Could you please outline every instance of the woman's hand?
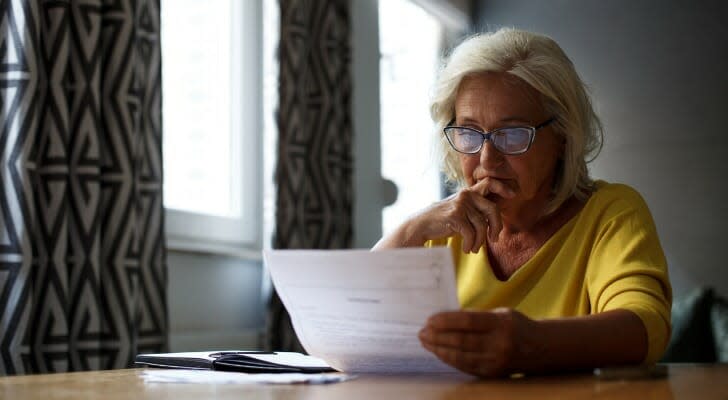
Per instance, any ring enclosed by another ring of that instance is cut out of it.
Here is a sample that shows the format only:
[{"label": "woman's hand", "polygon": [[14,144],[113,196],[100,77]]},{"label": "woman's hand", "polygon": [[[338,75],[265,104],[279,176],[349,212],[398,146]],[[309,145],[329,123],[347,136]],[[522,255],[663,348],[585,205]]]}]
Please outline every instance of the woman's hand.
[{"label": "woman's hand", "polygon": [[518,312],[511,309],[501,308],[491,311],[463,311],[441,312],[430,317],[425,326],[418,334],[423,346],[444,362],[464,372],[483,377],[497,377],[520,371],[538,352],[537,323]]},{"label": "woman's hand", "polygon": [[492,242],[497,239],[502,227],[500,210],[496,203],[488,199],[488,195],[495,195],[509,199],[516,195],[513,189],[498,179],[485,178],[472,186],[464,189],[445,199],[434,204],[412,217],[401,226],[391,235],[382,239],[375,247],[375,249],[399,247],[421,246],[425,241],[459,235],[463,238],[463,252],[478,252],[485,243],[488,236]]}]

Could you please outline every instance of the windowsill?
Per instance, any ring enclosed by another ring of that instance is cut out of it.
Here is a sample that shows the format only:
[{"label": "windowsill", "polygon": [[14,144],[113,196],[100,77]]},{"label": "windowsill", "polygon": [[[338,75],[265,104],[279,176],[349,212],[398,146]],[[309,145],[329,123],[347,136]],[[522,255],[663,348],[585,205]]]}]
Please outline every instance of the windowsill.
[{"label": "windowsill", "polygon": [[250,261],[262,261],[262,249],[243,248],[227,244],[211,243],[185,239],[168,237],[166,247],[168,251],[179,253],[185,253],[209,255],[227,256]]}]

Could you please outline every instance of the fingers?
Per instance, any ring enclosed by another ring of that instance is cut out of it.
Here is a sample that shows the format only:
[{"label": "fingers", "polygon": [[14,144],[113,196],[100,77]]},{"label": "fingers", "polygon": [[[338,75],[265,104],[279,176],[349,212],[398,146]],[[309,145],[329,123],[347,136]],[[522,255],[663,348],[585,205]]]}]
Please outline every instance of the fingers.
[{"label": "fingers", "polygon": [[506,373],[506,369],[510,360],[510,352],[506,350],[508,346],[503,345],[511,338],[503,338],[499,339],[498,335],[485,333],[453,332],[437,332],[428,328],[424,328],[419,335],[422,346],[444,362],[468,373],[480,376],[498,376]]},{"label": "fingers", "polygon": [[484,197],[491,193],[496,194],[507,199],[513,198],[516,194],[511,182],[488,177],[477,182],[467,189],[477,193]]},{"label": "fingers", "polygon": [[469,331],[472,332],[487,332],[500,325],[502,318],[500,312],[484,312],[462,311],[445,311],[433,315],[429,317],[425,326],[437,330]]},{"label": "fingers", "polygon": [[516,192],[505,182],[497,179],[485,178],[469,188],[464,189],[433,205],[417,215],[411,220],[419,242],[451,236],[456,233],[462,237],[462,250],[466,253],[478,253],[488,240],[496,242],[503,227],[499,206],[486,196],[491,193],[497,194],[504,198],[512,198]]},{"label": "fingers", "polygon": [[516,194],[515,190],[511,186],[511,181],[505,181],[493,178],[485,178],[465,190],[479,195],[473,197],[473,203],[479,211],[487,216],[488,227],[487,231],[488,237],[491,241],[497,241],[499,234],[502,229],[502,221],[499,208],[496,204],[486,197],[490,194],[495,194],[506,199],[513,198]]},{"label": "fingers", "polygon": [[486,236],[488,232],[488,223],[487,219],[483,215],[483,214],[477,211],[471,211],[467,213],[468,219],[473,227],[474,231],[474,238],[473,245],[469,248],[464,247],[463,251],[469,251],[475,253],[479,252],[481,247],[485,244],[486,240]]},{"label": "fingers", "polygon": [[500,212],[497,205],[484,197],[473,191],[463,190],[458,193],[448,201],[452,204],[452,210],[449,217],[457,228],[457,233],[461,234],[463,241],[463,251],[467,253],[472,252],[477,253],[486,242],[486,238],[490,238],[492,241],[496,241],[502,227]]},{"label": "fingers", "polygon": [[439,331],[429,328],[424,328],[420,331],[418,336],[422,343],[426,343],[434,346],[448,348],[458,349],[462,351],[481,351],[487,348],[487,336],[489,335],[480,332],[476,333],[472,333],[460,331]]},{"label": "fingers", "polygon": [[466,217],[461,216],[455,217],[453,222],[447,223],[452,227],[451,229],[462,237],[463,240],[462,245],[463,252],[469,252],[476,246],[480,247],[483,243],[476,243],[476,231],[474,227],[468,218],[466,213]]},{"label": "fingers", "polygon": [[492,311],[484,312],[458,311],[438,313],[429,318],[426,325],[419,333],[419,338],[423,346],[444,362],[466,372],[481,376],[494,376],[507,373],[510,369],[518,365],[517,348],[517,341],[519,337],[515,324],[520,314],[510,309],[497,309]]},{"label": "fingers", "polygon": [[495,377],[507,374],[506,363],[498,354],[490,353],[463,351],[459,349],[439,346],[430,343],[422,342],[423,347],[432,353],[442,361],[466,373],[483,377]]},{"label": "fingers", "polygon": [[472,197],[477,197],[474,194],[461,192],[446,200],[449,204],[446,211],[443,216],[444,222],[444,230],[450,233],[459,234],[462,238],[462,249],[464,253],[473,252],[477,252],[483,246],[487,227],[485,219],[474,205]]},{"label": "fingers", "polygon": [[499,234],[503,227],[502,220],[498,206],[484,197],[478,196],[474,196],[473,201],[473,205],[479,214],[483,215],[486,222],[487,231],[486,232],[488,237],[492,242],[497,241]]}]

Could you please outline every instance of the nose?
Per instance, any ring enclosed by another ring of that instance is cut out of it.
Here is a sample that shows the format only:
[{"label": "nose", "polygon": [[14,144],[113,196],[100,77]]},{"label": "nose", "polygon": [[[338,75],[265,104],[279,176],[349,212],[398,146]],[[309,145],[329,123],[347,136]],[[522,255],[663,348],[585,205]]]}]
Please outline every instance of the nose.
[{"label": "nose", "polygon": [[483,146],[480,152],[480,163],[485,169],[490,170],[498,166],[503,163],[504,159],[504,155],[499,151],[495,147],[490,140],[484,141]]}]

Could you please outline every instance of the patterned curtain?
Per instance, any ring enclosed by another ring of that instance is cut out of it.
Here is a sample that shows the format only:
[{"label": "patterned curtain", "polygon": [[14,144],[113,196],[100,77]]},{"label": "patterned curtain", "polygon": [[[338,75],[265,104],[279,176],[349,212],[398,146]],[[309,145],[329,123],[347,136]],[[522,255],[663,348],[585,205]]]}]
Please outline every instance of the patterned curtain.
[{"label": "patterned curtain", "polygon": [[[276,177],[277,196],[276,205],[276,230],[273,247],[280,249],[326,249],[349,248],[352,243],[352,177],[351,66],[349,0],[280,0],[280,40],[279,49],[280,75],[278,119],[279,137]],[[269,306],[267,347],[277,350],[302,350],[292,330],[288,316],[278,297],[274,294]]]},{"label": "patterned curtain", "polygon": [[165,350],[167,338],[166,289],[166,261],[163,232],[159,15],[159,0],[7,0],[0,2],[0,280],[0,375],[130,367],[137,352]]}]

